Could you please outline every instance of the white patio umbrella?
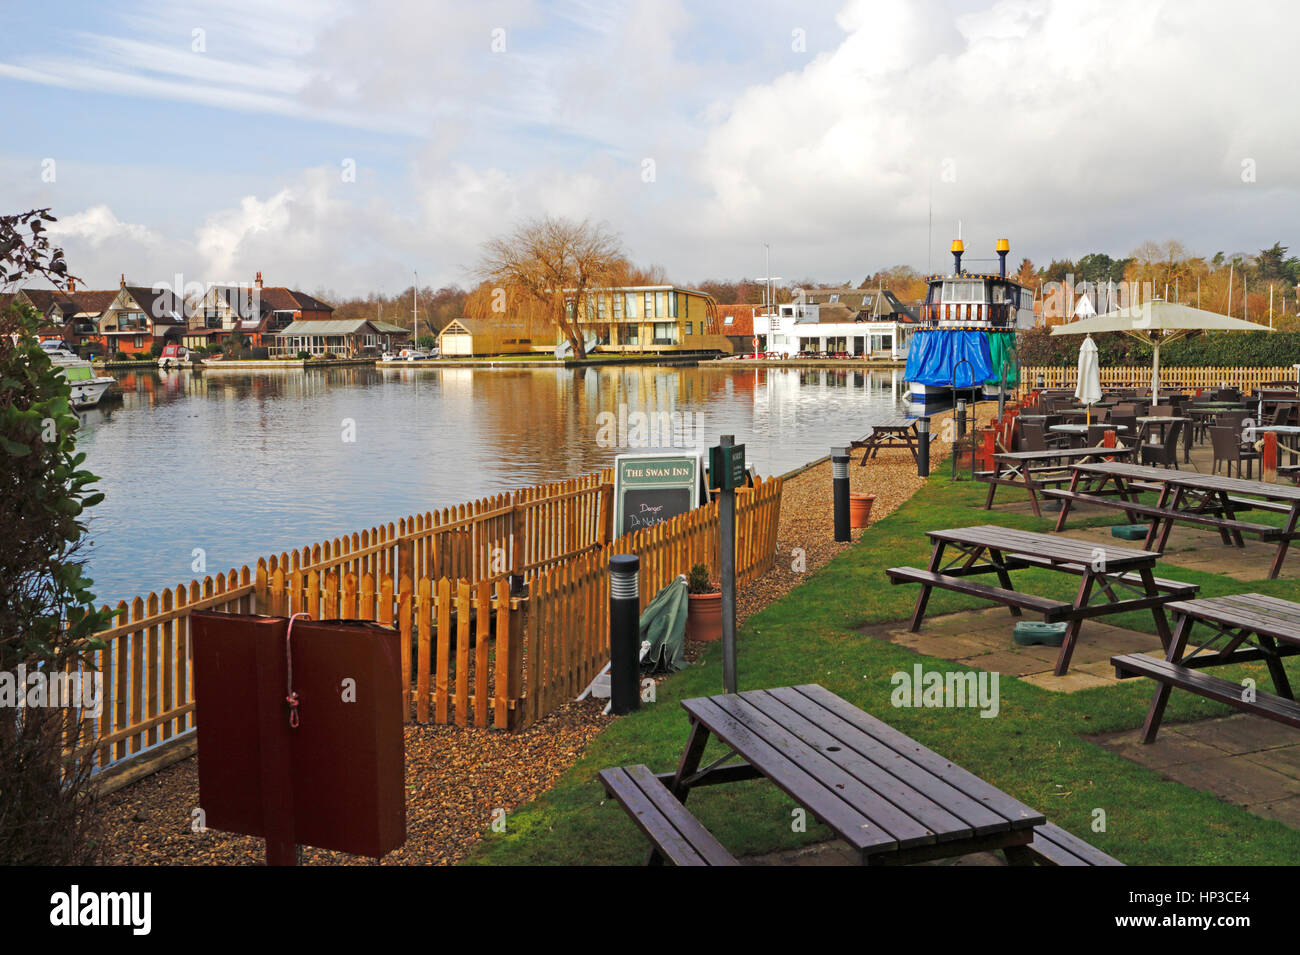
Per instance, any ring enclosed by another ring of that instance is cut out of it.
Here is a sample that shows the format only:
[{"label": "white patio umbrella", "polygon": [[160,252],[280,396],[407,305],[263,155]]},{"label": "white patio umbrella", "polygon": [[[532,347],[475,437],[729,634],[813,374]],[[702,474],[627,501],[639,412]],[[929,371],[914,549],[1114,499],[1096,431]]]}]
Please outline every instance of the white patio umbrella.
[{"label": "white patio umbrella", "polygon": [[1101,400],[1102,394],[1100,379],[1097,346],[1089,335],[1081,345],[1078,363],[1078,381],[1075,393],[1076,398],[1087,405],[1087,423],[1091,424],[1091,405]]},{"label": "white patio umbrella", "polygon": [[1153,351],[1153,357],[1151,385],[1153,398],[1158,394],[1160,350],[1163,345],[1181,338],[1194,331],[1205,330],[1270,331],[1266,326],[1179,304],[1153,299],[1139,306],[1132,306],[1089,318],[1084,318],[1051,328],[1051,335],[1088,335],[1106,332],[1121,332],[1149,344]]}]

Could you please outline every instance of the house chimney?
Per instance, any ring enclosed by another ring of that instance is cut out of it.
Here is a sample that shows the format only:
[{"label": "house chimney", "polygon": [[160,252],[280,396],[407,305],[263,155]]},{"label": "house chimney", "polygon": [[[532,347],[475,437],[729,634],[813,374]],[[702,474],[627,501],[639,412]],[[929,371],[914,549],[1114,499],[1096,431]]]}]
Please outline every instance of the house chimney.
[{"label": "house chimney", "polygon": [[256,274],[256,278],[255,282],[256,288],[261,289],[263,288],[263,281],[262,274],[259,270]]},{"label": "house chimney", "polygon": [[67,284],[67,293],[75,293],[76,287],[75,278],[69,277]]},{"label": "house chimney", "polygon": [[996,249],[999,259],[999,277],[1006,278],[1006,258],[1009,252],[1009,241],[1005,239],[997,239]]},{"label": "house chimney", "polygon": [[958,275],[962,274],[961,260],[964,250],[964,246],[961,239],[955,239],[952,243],[951,250],[954,260],[954,273]]},{"label": "house chimney", "polygon": [[125,278],[124,273],[120,275],[120,287],[125,289]]}]

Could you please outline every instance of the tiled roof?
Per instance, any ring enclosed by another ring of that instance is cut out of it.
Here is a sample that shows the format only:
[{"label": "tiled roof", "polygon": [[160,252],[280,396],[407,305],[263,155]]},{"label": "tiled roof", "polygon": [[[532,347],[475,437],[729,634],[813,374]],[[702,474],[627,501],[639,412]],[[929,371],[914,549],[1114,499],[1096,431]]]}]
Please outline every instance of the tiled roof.
[{"label": "tiled roof", "polygon": [[118,290],[89,290],[70,293],[65,293],[64,297],[70,300],[75,309],[71,314],[85,314],[98,315],[109,307],[118,294]]},{"label": "tiled roof", "polygon": [[726,336],[738,336],[751,337],[754,333],[754,325],[753,318],[757,310],[757,306],[746,304],[717,305],[718,319],[718,334]]},{"label": "tiled roof", "polygon": [[165,324],[184,325],[186,321],[187,308],[182,298],[169,289],[155,290],[151,288],[125,285],[124,289],[155,324]]},{"label": "tiled roof", "polygon": [[271,309],[279,311],[333,311],[333,307],[305,293],[289,289],[285,287],[264,287],[259,290],[262,301],[268,304]]}]

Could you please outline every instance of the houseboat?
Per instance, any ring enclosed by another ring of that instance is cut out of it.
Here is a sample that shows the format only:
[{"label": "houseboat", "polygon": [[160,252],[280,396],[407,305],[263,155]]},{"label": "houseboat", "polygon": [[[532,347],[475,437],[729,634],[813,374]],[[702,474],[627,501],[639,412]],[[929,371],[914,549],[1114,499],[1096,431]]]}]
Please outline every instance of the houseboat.
[{"label": "houseboat", "polygon": [[61,373],[70,386],[70,402],[75,409],[82,410],[97,406],[116,380],[111,377],[96,375],[90,362],[80,358],[66,347],[61,340],[49,340],[41,343],[44,350],[57,370]]},{"label": "houseboat", "polygon": [[952,274],[927,276],[927,293],[921,312],[921,326],[915,331],[908,352],[905,377],[909,385],[911,402],[918,410],[938,404],[950,404],[959,395],[975,400],[995,397],[1002,388],[1009,390],[1016,384],[1015,339],[1017,330],[1033,328],[1033,292],[1007,275],[1006,262],[1010,243],[1004,239],[998,240],[996,248],[999,264],[997,273],[972,273],[962,269],[963,243],[959,238],[952,243],[953,267]]}]

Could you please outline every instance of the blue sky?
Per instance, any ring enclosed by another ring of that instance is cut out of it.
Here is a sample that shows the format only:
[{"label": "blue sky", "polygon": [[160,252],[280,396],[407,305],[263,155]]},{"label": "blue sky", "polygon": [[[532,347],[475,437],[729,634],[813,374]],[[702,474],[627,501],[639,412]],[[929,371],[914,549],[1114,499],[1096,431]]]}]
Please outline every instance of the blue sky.
[{"label": "blue sky", "polygon": [[16,135],[0,142],[0,207],[54,206],[75,271],[101,288],[125,271],[133,280],[245,281],[258,269],[271,281],[347,293],[402,286],[416,268],[427,283],[468,282],[480,242],[542,212],[603,220],[620,233],[633,260],[661,264],[680,282],[762,272],[762,242],[771,241],[777,274],[840,281],[900,262],[924,268],[961,224],[971,249],[1010,235],[1014,253],[1039,261],[1101,249],[1122,255],[1143,239],[1181,238],[1196,252],[1251,250],[1292,238],[1300,157],[1285,103],[1269,100],[1290,85],[1285,4],[1247,1],[1226,14],[1211,2],[848,0],[827,3],[489,0],[472,5],[436,0],[313,0],[125,3],[54,3],[7,8],[0,43],[0,117]]}]

